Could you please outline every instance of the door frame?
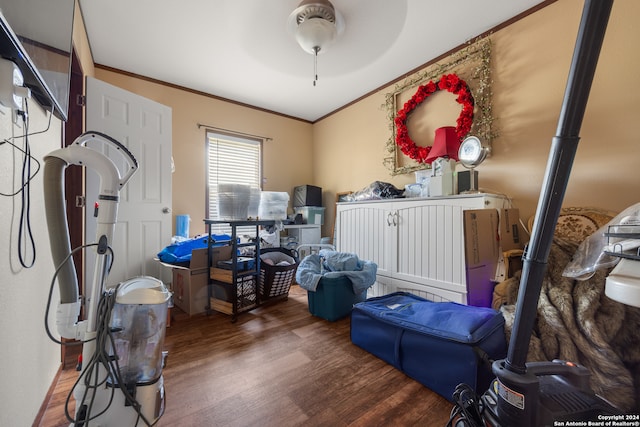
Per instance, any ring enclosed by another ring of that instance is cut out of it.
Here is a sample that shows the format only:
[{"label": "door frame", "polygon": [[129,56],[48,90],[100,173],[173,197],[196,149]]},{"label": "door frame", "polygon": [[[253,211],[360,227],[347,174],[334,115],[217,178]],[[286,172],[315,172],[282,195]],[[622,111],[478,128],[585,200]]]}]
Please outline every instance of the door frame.
[{"label": "door frame", "polygon": [[[84,203],[77,203],[77,200],[84,200],[84,167],[71,165],[65,169],[65,189],[67,218],[71,249],[84,245]],[[84,94],[84,73],[75,48],[72,48],[68,119],[63,126],[63,147],[71,145],[79,135],[83,134],[84,126],[83,118],[84,108],[82,101]],[[62,369],[75,368],[77,356],[80,352],[80,346],[69,347],[62,344],[61,349],[61,357]],[[76,274],[78,278],[78,293],[82,299],[83,285],[82,281],[84,260],[83,251],[76,251],[73,256]],[[82,310],[79,318],[83,318]]]}]

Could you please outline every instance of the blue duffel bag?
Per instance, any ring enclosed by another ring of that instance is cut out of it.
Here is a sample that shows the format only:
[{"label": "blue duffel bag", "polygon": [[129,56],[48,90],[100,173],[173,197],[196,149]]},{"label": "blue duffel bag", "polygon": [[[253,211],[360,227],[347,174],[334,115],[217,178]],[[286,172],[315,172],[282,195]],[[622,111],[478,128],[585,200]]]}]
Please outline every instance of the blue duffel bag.
[{"label": "blue duffel bag", "polygon": [[[185,240],[168,246],[161,250],[157,255],[161,262],[178,265],[183,264],[188,264],[191,259],[192,250],[205,249],[208,247],[208,235],[205,235]],[[228,235],[212,235],[212,244],[215,246],[225,245],[229,243],[232,237]]]},{"label": "blue duffel bag", "polygon": [[497,311],[490,308],[469,306],[451,302],[433,302],[406,292],[399,292],[373,298],[354,305],[351,315],[351,342],[392,365],[412,378],[449,400],[453,401],[453,393],[458,384],[465,383],[480,393],[485,392],[494,376],[491,370],[491,360],[504,359],[507,349],[503,316]]}]

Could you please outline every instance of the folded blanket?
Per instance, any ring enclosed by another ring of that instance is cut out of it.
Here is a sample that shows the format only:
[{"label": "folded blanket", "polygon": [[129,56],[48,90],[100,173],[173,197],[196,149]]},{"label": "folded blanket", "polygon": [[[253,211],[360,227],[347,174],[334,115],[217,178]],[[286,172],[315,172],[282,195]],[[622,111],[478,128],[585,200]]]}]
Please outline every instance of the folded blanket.
[{"label": "folded blanket", "polygon": [[319,282],[323,277],[330,278],[342,277],[346,276],[351,281],[354,294],[358,295],[370,287],[375,283],[377,270],[377,264],[370,261],[362,261],[354,254],[322,249],[319,253],[306,256],[299,264],[296,274],[296,282],[304,289],[315,292]]},{"label": "folded blanket", "polygon": [[[577,249],[576,243],[556,238],[550,251],[547,268],[538,302],[537,317],[529,346],[527,361],[546,361],[561,359],[576,362],[588,368],[591,374],[590,383],[592,390],[623,410],[638,413],[640,409],[640,309],[619,303],[608,298],[604,293],[605,280],[609,270],[600,270],[588,280],[580,281],[562,276],[563,270]],[[505,331],[509,340],[515,316],[515,307],[521,275],[517,274],[506,282],[506,303],[500,309],[505,319]]]}]

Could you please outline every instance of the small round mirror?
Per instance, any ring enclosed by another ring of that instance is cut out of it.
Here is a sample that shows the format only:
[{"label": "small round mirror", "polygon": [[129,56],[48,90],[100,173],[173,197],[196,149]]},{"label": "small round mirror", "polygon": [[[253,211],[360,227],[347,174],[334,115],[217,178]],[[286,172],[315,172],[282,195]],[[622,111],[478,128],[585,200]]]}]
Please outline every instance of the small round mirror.
[{"label": "small round mirror", "polygon": [[463,140],[460,146],[458,156],[460,161],[465,167],[470,168],[478,166],[488,156],[488,148],[482,146],[482,144],[479,138],[475,136],[469,136]]}]

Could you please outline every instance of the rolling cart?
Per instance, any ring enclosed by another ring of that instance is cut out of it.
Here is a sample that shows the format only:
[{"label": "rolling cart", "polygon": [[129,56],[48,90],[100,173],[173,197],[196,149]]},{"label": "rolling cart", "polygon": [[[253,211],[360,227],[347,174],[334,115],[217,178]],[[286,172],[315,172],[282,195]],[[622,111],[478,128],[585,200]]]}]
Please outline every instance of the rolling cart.
[{"label": "rolling cart", "polygon": [[[220,247],[213,247],[213,240],[209,237],[208,252],[209,282],[208,290],[209,302],[207,308],[207,314],[214,310],[231,316],[231,321],[236,322],[238,314],[249,311],[260,305],[258,286],[260,267],[260,242],[259,233],[260,227],[274,226],[274,220],[238,221],[204,219],[208,234],[212,237],[212,226],[218,224],[227,224],[232,228],[230,246]],[[238,243],[238,227],[250,227],[255,229],[256,238],[252,241],[244,243]],[[253,255],[249,257],[242,257],[238,255],[239,249],[247,247],[253,250]]]}]

